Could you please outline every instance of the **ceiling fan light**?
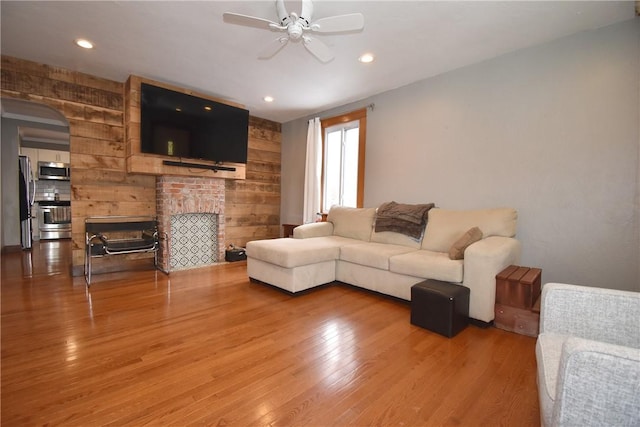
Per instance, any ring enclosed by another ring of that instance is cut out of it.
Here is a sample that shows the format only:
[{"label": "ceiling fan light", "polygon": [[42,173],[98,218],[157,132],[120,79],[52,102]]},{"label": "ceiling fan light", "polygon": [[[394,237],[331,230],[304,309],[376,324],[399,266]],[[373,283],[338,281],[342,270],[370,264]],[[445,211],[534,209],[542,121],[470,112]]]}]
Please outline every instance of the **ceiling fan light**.
[{"label": "ceiling fan light", "polygon": [[369,63],[373,62],[375,58],[373,54],[369,53],[366,53],[362,55],[357,59],[362,63]]},{"label": "ceiling fan light", "polygon": [[325,17],[314,21],[312,17],[313,13],[312,0],[302,0],[302,10],[301,14],[287,12],[285,5],[285,0],[276,0],[276,9],[280,24],[267,19],[230,12],[223,13],[223,20],[228,23],[241,25],[274,31],[286,32],[286,35],[279,37],[271,42],[257,58],[262,59],[269,59],[279,52],[290,40],[295,42],[302,41],[305,48],[322,63],[327,63],[334,59],[330,49],[325,43],[308,35],[309,32],[328,33],[344,33],[360,31],[364,28],[364,16],[360,13],[355,13]]},{"label": "ceiling fan light", "polygon": [[83,48],[87,49],[91,49],[94,47],[93,43],[88,40],[84,39],[76,39],[75,42],[76,45]]}]

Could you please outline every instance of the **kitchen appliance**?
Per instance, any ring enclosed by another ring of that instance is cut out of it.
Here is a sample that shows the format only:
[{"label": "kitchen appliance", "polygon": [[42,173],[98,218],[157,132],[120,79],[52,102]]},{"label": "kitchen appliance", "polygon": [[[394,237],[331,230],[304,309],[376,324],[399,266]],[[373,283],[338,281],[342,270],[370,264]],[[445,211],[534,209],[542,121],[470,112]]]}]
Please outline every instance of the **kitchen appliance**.
[{"label": "kitchen appliance", "polygon": [[38,226],[41,240],[71,238],[71,207],[69,201],[40,201],[38,204]]},{"label": "kitchen appliance", "polygon": [[32,214],[32,208],[35,196],[35,183],[33,179],[33,173],[30,160],[27,156],[20,155],[19,158],[19,210],[21,229],[21,246],[23,250],[28,250],[32,248],[32,226],[31,222]]},{"label": "kitchen appliance", "polygon": [[70,180],[70,169],[69,164],[64,163],[52,162],[48,162],[38,161],[38,179],[43,180]]}]

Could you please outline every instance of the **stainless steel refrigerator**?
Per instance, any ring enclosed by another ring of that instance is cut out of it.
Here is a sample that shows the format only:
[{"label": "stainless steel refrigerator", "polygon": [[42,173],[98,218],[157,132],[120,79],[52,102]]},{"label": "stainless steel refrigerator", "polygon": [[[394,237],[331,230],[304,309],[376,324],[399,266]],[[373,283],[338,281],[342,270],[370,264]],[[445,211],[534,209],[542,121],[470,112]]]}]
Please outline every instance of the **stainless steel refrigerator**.
[{"label": "stainless steel refrigerator", "polygon": [[21,155],[19,155],[19,202],[21,230],[21,245],[23,250],[28,250],[32,248],[32,211],[35,195],[35,183],[33,177],[33,172],[29,157]]}]

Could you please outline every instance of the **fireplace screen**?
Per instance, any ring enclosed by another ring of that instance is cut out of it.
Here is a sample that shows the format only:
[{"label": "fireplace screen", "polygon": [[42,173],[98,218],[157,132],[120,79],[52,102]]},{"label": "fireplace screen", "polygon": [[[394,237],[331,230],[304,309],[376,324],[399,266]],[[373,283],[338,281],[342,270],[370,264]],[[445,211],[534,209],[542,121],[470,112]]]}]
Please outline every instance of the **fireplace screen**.
[{"label": "fireplace screen", "polygon": [[218,215],[207,213],[189,213],[185,214],[172,215],[170,220],[171,232],[170,263],[170,270],[180,270],[194,268],[209,265],[218,262]]}]

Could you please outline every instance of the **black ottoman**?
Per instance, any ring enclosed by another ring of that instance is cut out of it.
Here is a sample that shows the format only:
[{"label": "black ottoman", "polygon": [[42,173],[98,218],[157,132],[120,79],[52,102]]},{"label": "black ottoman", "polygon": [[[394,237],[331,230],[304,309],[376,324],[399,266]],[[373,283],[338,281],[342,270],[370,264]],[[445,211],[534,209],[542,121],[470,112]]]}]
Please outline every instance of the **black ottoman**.
[{"label": "black ottoman", "polygon": [[412,286],[411,291],[411,323],[448,337],[453,337],[468,325],[468,317],[470,289],[463,286],[443,281],[429,279]]}]

